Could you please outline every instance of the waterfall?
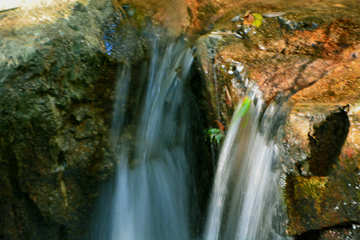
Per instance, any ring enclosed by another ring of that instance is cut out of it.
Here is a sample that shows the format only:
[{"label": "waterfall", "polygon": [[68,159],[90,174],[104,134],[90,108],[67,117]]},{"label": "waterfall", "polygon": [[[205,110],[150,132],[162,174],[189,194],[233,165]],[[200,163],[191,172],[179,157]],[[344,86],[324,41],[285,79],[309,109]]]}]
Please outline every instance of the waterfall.
[{"label": "waterfall", "polygon": [[[160,38],[162,33],[146,33],[146,58],[129,65],[123,63],[119,64],[116,83],[114,110],[110,137],[109,141],[117,164],[116,175],[105,184],[88,238],[98,240],[190,240],[197,236],[196,229],[199,225],[196,195],[192,165],[196,161],[192,144],[190,108],[191,91],[187,79],[193,60],[193,51],[187,47],[184,41],[164,37]],[[204,240],[282,240],[289,239],[285,232],[286,219],[278,183],[281,167],[278,161],[279,149],[276,140],[277,132],[287,116],[282,104],[272,104],[264,111],[265,104],[261,98],[261,93],[256,86],[249,89],[246,99],[248,109],[244,110],[244,103],[237,108],[222,148],[218,164],[206,222]]]},{"label": "waterfall", "polygon": [[260,91],[254,86],[248,94],[248,99],[252,99],[248,111],[243,110],[245,106],[239,106],[236,110],[221,151],[214,183],[204,236],[204,240],[216,240],[220,239],[229,240],[237,239],[242,240],[274,240],[287,239],[285,232],[285,214],[282,208],[280,188],[278,184],[280,171],[280,167],[277,160],[279,151],[274,138],[286,116],[281,104],[271,104],[263,114],[264,103],[261,99]]},{"label": "waterfall", "polygon": [[193,60],[192,52],[182,40],[161,39],[153,36],[149,41],[149,59],[131,67],[121,63],[117,75],[116,95],[110,140],[111,145],[114,150],[118,167],[113,182],[108,184],[104,190],[95,223],[90,238],[105,240],[183,240],[190,239],[190,207],[189,203],[191,184],[190,164],[191,160],[191,137],[188,98],[189,91],[186,80]]}]

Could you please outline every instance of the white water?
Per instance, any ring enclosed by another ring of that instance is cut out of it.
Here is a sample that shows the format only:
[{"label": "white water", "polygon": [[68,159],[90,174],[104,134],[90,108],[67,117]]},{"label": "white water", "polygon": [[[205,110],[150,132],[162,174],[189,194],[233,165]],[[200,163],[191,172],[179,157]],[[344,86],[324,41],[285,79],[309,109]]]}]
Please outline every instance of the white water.
[{"label": "white water", "polygon": [[[191,50],[181,41],[161,41],[155,37],[149,41],[151,47],[148,61],[145,60],[131,67],[121,63],[117,75],[116,95],[110,140],[118,165],[114,179],[107,184],[103,192],[96,219],[89,238],[99,240],[188,240],[192,238],[191,219],[194,213],[190,210],[195,203],[191,201],[192,178],[190,168],[192,149],[189,110],[187,95],[188,91],[186,81],[193,59]],[[283,211],[278,183],[280,170],[277,161],[278,152],[274,138],[283,118],[281,106],[270,105],[264,115],[260,114],[264,104],[257,89],[253,88],[249,93],[253,102],[247,114],[233,122],[228,131],[219,160],[204,233],[204,240],[278,240],[289,239],[284,232],[286,219]]]},{"label": "white water", "polygon": [[204,236],[204,240],[216,240],[221,239],[228,240],[257,240],[288,239],[284,234],[285,224],[284,212],[281,208],[281,195],[278,183],[279,173],[277,159],[278,150],[274,141],[274,137],[283,119],[281,106],[270,105],[259,123],[264,102],[260,99],[260,92],[254,87],[249,94],[257,104],[252,103],[247,113],[241,118],[236,119],[231,125],[222,148],[215,178]]},{"label": "white water", "polygon": [[97,217],[93,239],[110,240],[183,240],[190,239],[189,195],[190,183],[191,140],[189,126],[189,108],[186,97],[187,93],[186,80],[193,60],[192,53],[181,41],[161,41],[155,37],[149,42],[152,46],[149,62],[143,61],[137,68],[124,65],[120,66],[117,74],[116,99],[110,139],[111,145],[115,150],[118,166],[114,182],[109,184],[108,189],[104,191],[102,202],[99,208],[104,212]]}]

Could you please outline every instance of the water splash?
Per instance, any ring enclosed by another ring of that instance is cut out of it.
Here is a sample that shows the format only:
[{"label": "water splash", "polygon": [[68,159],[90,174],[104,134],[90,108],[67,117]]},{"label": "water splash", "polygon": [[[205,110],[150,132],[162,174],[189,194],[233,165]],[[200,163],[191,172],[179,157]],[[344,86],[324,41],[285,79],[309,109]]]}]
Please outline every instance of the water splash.
[{"label": "water splash", "polygon": [[[286,115],[281,105],[272,105],[262,114],[264,103],[261,99],[260,91],[254,86],[248,94],[252,99],[252,104],[249,110],[243,117],[233,119],[221,152],[210,204],[204,238],[207,240],[228,239],[253,240],[262,239],[289,239],[285,233],[285,214],[282,208],[280,192],[278,182],[280,171],[277,161],[278,151],[274,138]],[[235,112],[234,117],[240,109],[239,107]]]}]

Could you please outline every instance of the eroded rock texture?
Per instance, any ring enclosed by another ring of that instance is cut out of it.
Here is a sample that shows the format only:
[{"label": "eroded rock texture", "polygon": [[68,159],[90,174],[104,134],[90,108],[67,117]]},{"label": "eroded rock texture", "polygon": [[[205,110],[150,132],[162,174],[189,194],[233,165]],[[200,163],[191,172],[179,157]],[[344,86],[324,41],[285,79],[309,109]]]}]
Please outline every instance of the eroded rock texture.
[{"label": "eroded rock texture", "polygon": [[[211,31],[197,40],[197,58],[200,68],[208,83],[212,104],[217,106],[218,114],[213,117],[227,125],[233,108],[228,100],[230,95],[231,103],[235,105],[245,95],[247,82],[255,81],[263,92],[265,100],[269,102],[280,96],[289,98],[293,107],[285,127],[284,143],[288,153],[287,160],[292,166],[285,164],[284,168],[287,174],[286,199],[289,219],[288,233],[300,239],[333,239],[337,233],[345,238],[356,239],[356,227],[359,221],[359,177],[358,172],[359,146],[358,127],[359,111],[358,107],[359,99],[360,69],[358,54],[360,37],[358,16],[359,4],[352,1],[342,1],[336,4],[330,1],[314,2],[292,2],[281,5],[279,1],[269,1],[265,4],[255,1],[249,3],[241,3],[239,10],[226,14],[213,26]],[[244,25],[244,15],[247,10],[261,14],[281,11],[281,15],[264,19],[260,27]],[[350,109],[345,105],[350,104]]]},{"label": "eroded rock texture", "polygon": [[107,141],[110,122],[116,65],[101,45],[103,28],[107,25],[112,11],[111,6],[104,3],[83,5],[79,3],[71,7],[69,17],[59,19],[55,22],[44,22],[19,26],[10,24],[8,17],[17,17],[10,12],[0,13],[6,23],[0,33],[1,37],[0,50],[0,183],[0,239],[82,239],[87,221],[86,216],[93,198],[97,193],[98,184],[113,172],[113,164],[108,156]]},{"label": "eroded rock texture", "polygon": [[326,176],[328,173],[333,163],[335,163],[337,158],[339,155],[347,137],[349,131],[350,123],[346,112],[343,108],[341,110],[330,115],[318,126],[314,126],[314,134],[309,134],[310,156],[308,160],[310,165],[310,172],[315,175],[320,176]]}]

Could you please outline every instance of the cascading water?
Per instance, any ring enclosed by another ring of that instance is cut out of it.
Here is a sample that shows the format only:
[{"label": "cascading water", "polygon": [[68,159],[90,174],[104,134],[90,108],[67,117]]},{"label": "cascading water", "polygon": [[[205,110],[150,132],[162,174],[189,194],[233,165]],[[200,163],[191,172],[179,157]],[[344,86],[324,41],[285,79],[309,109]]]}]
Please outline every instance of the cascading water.
[{"label": "cascading water", "polygon": [[183,240],[190,239],[190,207],[189,203],[191,184],[190,168],[189,164],[191,157],[191,137],[188,98],[189,91],[186,80],[193,60],[192,51],[181,41],[161,40],[156,36],[148,41],[151,47],[149,61],[144,60],[134,68],[123,64],[119,67],[116,91],[116,97],[110,142],[115,151],[118,165],[114,183],[110,184],[104,192],[99,209],[102,209],[101,217],[97,218],[91,238],[96,239],[127,240]]},{"label": "cascading water", "polygon": [[[274,138],[286,115],[281,105],[271,104],[262,116],[262,112],[264,105],[259,92],[254,86],[249,92],[248,99],[252,99],[250,107],[244,104],[236,110],[220,154],[207,220],[206,228],[204,236],[204,240],[216,240],[221,239],[228,240],[272,240],[289,239],[284,232],[285,217],[281,202],[281,195],[278,183],[280,171],[279,163],[277,162],[278,150]],[[245,107],[249,107],[247,112]]]},{"label": "cascading water", "polygon": [[[115,102],[110,141],[118,166],[114,177],[105,186],[96,215],[96,219],[88,238],[96,240],[188,240],[195,237],[194,231],[200,224],[194,224],[198,209],[196,205],[191,163],[193,158],[189,100],[191,95],[187,80],[193,59],[192,52],[183,41],[157,37],[164,33],[150,32],[144,34],[147,47],[146,52],[147,58],[132,65],[120,64],[118,69]],[[280,169],[277,161],[278,151],[274,138],[286,114],[281,105],[272,105],[262,114],[264,105],[259,92],[254,86],[247,95],[252,98],[251,106],[247,112],[242,107],[238,108],[234,116],[245,115],[233,119],[221,152],[216,174],[204,235],[204,240],[263,240],[283,240],[288,238],[284,232],[285,223],[278,184]]]}]

